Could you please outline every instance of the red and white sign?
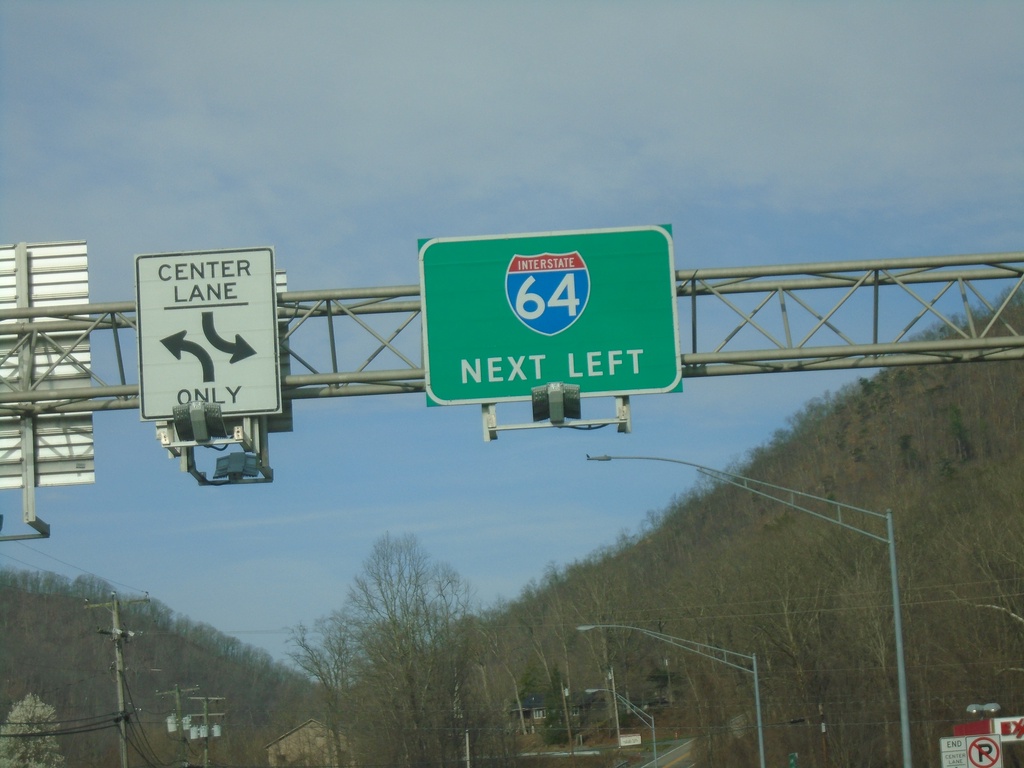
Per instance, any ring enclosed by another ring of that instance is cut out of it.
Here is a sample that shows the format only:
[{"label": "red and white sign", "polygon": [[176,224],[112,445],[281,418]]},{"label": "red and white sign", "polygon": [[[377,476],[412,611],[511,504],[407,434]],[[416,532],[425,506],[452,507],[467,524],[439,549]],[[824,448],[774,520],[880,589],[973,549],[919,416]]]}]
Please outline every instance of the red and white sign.
[{"label": "red and white sign", "polygon": [[1024,741],[1024,716],[1016,717],[994,718],[992,721],[993,725],[993,733],[999,734],[1003,742],[1012,741]]},{"label": "red and white sign", "polygon": [[1000,737],[997,735],[968,737],[966,750],[969,767],[974,768],[1002,768],[1002,759]]}]

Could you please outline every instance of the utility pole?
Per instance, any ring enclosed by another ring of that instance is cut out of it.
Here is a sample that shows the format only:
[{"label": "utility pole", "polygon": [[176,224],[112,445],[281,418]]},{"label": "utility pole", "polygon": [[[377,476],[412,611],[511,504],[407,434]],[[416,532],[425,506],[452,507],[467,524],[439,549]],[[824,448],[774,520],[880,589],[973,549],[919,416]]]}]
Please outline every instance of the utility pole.
[{"label": "utility pole", "polygon": [[821,747],[822,749],[822,760],[824,768],[828,768],[829,762],[826,726],[826,720],[822,702],[818,706],[820,721]]},{"label": "utility pole", "polygon": [[[226,697],[217,697],[209,696],[207,697],[189,697],[193,700],[198,700],[203,702],[203,724],[201,734],[204,739],[204,753],[203,768],[209,768],[210,764],[209,759],[209,751],[211,731],[210,720],[211,717],[221,717],[225,716],[225,712],[213,713],[209,712],[209,705],[211,701],[224,701]],[[219,732],[214,735],[219,735]]]},{"label": "utility pole", "polygon": [[179,742],[179,764],[180,768],[188,768],[187,749],[187,736],[185,732],[186,725],[182,715],[181,698],[181,694],[194,692],[199,690],[199,686],[195,686],[185,689],[181,689],[177,683],[172,691],[157,692],[157,696],[174,695],[175,700],[174,729],[180,733]]},{"label": "utility pole", "polygon": [[[98,604],[87,603],[86,608],[109,608],[112,613],[112,626],[110,630],[98,629],[98,633],[110,635],[115,647],[115,673],[117,689],[120,761],[122,768],[128,768],[127,737],[127,722],[129,715],[126,710],[125,697],[125,671],[123,651],[123,644],[136,634],[131,631],[126,631],[121,628],[120,617],[120,604],[116,592],[111,592],[111,602]],[[127,604],[149,602],[148,593],[145,598],[129,600]]]},{"label": "utility pole", "polygon": [[664,657],[664,664],[666,671],[666,687],[668,704],[671,706],[674,702],[671,682],[670,661],[669,657]]},{"label": "utility pole", "polygon": [[567,739],[570,749],[570,759],[571,765],[575,766],[574,736],[572,728],[568,699],[570,691],[568,686],[559,680],[559,684],[562,696],[563,712],[565,719],[567,734]]},{"label": "utility pole", "polygon": [[611,686],[612,698],[616,736],[616,748],[620,750],[622,744],[620,726],[618,696],[615,685],[614,668],[610,665],[608,669],[607,678],[610,682]]}]

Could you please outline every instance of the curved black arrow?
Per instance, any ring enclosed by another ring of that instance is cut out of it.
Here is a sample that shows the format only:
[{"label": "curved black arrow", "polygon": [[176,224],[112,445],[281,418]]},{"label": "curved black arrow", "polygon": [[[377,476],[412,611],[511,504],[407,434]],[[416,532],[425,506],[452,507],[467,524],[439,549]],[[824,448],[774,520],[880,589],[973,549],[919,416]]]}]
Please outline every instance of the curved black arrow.
[{"label": "curved black arrow", "polygon": [[214,378],[214,367],[212,359],[208,352],[199,344],[185,339],[187,331],[182,331],[161,340],[165,347],[174,355],[176,359],[181,360],[183,352],[189,352],[197,358],[202,366],[203,382],[212,382]]},{"label": "curved black arrow", "polygon": [[214,327],[214,319],[213,312],[202,312],[202,325],[205,336],[214,348],[224,352],[232,354],[229,363],[233,364],[257,353],[240,335],[236,334],[233,344],[219,336]]}]

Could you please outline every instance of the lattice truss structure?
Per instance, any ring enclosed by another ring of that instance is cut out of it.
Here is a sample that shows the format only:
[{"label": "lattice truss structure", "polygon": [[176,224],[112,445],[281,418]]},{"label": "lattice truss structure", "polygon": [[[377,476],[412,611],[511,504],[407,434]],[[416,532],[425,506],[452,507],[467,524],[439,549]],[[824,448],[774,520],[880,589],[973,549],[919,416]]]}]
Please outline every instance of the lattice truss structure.
[{"label": "lattice truss structure", "polygon": [[[51,402],[64,396],[63,392],[88,386],[92,364],[89,331],[63,330],[56,319],[73,307],[88,305],[88,282],[85,243],[61,243],[29,247],[25,245],[0,247],[0,310],[29,315],[35,321],[28,330],[12,334],[0,330],[0,390],[16,395],[26,403]],[[14,407],[0,409],[0,488],[21,488],[27,485],[54,486],[92,482],[94,475],[92,420],[90,413],[58,412],[11,404]],[[58,307],[56,317],[47,317],[50,307]]]},{"label": "lattice truss structure", "polygon": [[[689,342],[684,340],[681,357],[684,377],[1007,360],[1024,357],[1022,309],[1024,305],[1024,252],[994,254],[787,265],[774,267],[706,269],[677,272],[677,292],[689,310]],[[681,338],[686,339],[686,319],[682,319]],[[680,306],[680,318],[686,318],[686,307]]]},{"label": "lattice truss structure", "polygon": [[[1011,360],[1024,358],[1024,252],[676,271],[683,377]],[[31,488],[93,481],[92,417],[98,411],[139,408],[136,301],[89,304],[85,242],[0,245],[0,488],[24,488],[24,520],[48,536],[48,528],[34,517]],[[288,290],[283,273],[276,278],[283,412],[268,431],[289,429],[293,402],[313,398],[414,393],[425,396],[419,285],[350,289]]]},{"label": "lattice truss structure", "polygon": [[[994,254],[754,267],[683,270],[676,271],[684,377],[1021,359],[1024,349],[1020,313],[1024,307],[1024,252]],[[424,392],[420,321],[421,307],[419,285],[351,289],[287,290],[279,279],[278,307],[285,402],[315,398]],[[0,303],[0,417],[138,408],[138,378],[135,337],[136,309],[134,301],[95,304],[52,301],[23,306],[12,299]],[[29,374],[13,360],[24,349],[45,350]],[[0,270],[0,282],[14,278]],[[42,247],[28,245],[30,255]]]}]

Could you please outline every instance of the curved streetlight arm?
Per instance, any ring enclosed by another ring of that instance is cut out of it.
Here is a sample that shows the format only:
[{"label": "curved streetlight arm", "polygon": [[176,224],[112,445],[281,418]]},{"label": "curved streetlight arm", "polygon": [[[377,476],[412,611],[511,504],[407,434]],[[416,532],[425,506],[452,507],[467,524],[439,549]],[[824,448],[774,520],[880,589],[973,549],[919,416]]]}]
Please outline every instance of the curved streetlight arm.
[{"label": "curved streetlight arm", "polygon": [[[755,710],[760,768],[766,768],[763,724],[758,669],[756,655],[750,655],[675,637],[643,628],[627,625],[605,624],[594,624],[577,626],[577,631],[588,631],[595,628],[622,629],[636,631],[717,662],[753,675]],[[723,655],[728,654],[740,657],[751,662],[750,668],[701,650],[701,648],[712,650]]]},{"label": "curved streetlight arm", "polygon": [[[649,456],[586,456],[589,461],[636,460],[668,462],[688,466],[711,478],[734,486],[785,505],[840,526],[857,532],[881,542],[887,542],[887,538],[843,519],[843,511],[851,512],[877,519],[886,519],[884,514],[800,491],[779,486],[733,473],[704,466],[683,460]],[[796,503],[796,498],[817,502],[834,511],[834,516],[817,511]]]},{"label": "curved streetlight arm", "polygon": [[616,691],[606,688],[587,688],[586,693],[606,692],[611,693],[631,710],[635,714],[649,727],[654,727],[654,721],[653,716],[645,712]]},{"label": "curved streetlight arm", "polygon": [[750,674],[751,668],[729,660],[722,656],[736,656],[748,662],[756,661],[753,656],[715,646],[678,638],[658,632],[639,627],[613,624],[593,624],[577,626],[577,631],[587,631],[594,628],[621,629],[636,631],[675,646]]}]

